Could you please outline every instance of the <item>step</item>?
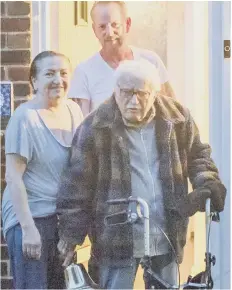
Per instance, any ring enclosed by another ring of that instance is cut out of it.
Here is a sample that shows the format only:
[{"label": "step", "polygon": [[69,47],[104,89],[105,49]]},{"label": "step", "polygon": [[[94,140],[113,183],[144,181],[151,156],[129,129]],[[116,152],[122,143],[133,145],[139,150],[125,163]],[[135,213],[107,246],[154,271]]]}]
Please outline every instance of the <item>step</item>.
[{"label": "step", "polygon": [[1,260],[1,277],[9,277],[10,275],[10,261],[8,260]]},{"label": "step", "polygon": [[4,239],[2,228],[1,230],[1,244],[6,244],[5,237]]},{"label": "step", "polygon": [[1,244],[1,260],[8,260],[9,258],[8,253],[8,249],[6,244]]},{"label": "step", "polygon": [[9,279],[7,276],[6,278],[2,277],[1,278],[1,289],[13,289],[13,280],[10,276]]}]

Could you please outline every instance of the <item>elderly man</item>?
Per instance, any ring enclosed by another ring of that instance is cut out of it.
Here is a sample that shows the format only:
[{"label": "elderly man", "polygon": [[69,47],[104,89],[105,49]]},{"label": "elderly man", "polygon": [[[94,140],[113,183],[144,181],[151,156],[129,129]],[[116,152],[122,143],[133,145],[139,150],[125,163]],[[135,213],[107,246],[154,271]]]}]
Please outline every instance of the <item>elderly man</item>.
[{"label": "elderly man", "polygon": [[92,27],[95,35],[99,41],[102,47],[100,51],[96,53],[88,59],[80,63],[75,69],[68,94],[68,97],[72,98],[80,104],[82,111],[85,116],[112,95],[114,87],[114,79],[113,77],[115,69],[117,68],[121,61],[136,59],[146,59],[155,65],[159,72],[161,83],[161,88],[164,94],[173,97],[174,95],[173,91],[169,82],[167,71],[161,59],[155,52],[135,47],[129,46],[127,42],[127,37],[131,27],[131,19],[127,13],[126,5],[124,1],[95,1],[95,2],[91,10]]},{"label": "elderly man", "polygon": [[[113,96],[85,119],[77,131],[73,141],[70,161],[63,178],[59,192],[57,208],[60,219],[60,252],[72,253],[75,244],[82,244],[87,234],[91,237],[93,254],[98,261],[100,287],[108,289],[132,289],[139,261],[143,254],[143,226],[139,223],[133,225],[129,224],[109,228],[104,225],[104,219],[107,215],[115,213],[115,206],[107,205],[106,200],[134,196],[144,198],[149,205],[150,213],[150,250],[153,270],[165,280],[171,284],[176,284],[176,267],[171,250],[164,235],[160,232],[159,228],[166,232],[174,247],[180,263],[182,259],[188,223],[188,217],[199,211],[203,211],[206,199],[210,196],[215,210],[219,211],[223,210],[226,191],[219,178],[217,169],[210,156],[210,146],[201,143],[198,130],[188,110],[184,108],[174,99],[159,94],[160,86],[157,69],[150,62],[132,60],[121,63],[115,73],[115,87]],[[187,180],[189,176],[194,190],[188,195]]]}]

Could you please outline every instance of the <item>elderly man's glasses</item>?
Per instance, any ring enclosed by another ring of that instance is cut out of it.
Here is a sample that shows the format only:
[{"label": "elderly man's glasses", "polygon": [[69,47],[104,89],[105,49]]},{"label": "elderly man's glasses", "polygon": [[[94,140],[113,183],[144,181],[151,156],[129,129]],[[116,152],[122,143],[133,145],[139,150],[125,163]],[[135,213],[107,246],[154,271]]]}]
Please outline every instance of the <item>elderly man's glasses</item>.
[{"label": "elderly man's glasses", "polygon": [[122,97],[129,99],[133,97],[135,95],[136,95],[138,99],[145,100],[143,99],[148,99],[151,93],[147,91],[137,90],[128,89],[124,89],[120,88],[120,93]]}]

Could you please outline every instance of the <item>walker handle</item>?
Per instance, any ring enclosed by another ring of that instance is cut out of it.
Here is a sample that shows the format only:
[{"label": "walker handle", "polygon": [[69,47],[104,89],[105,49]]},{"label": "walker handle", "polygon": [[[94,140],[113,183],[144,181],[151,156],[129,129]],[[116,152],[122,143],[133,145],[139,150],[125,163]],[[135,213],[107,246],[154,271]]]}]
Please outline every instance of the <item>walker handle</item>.
[{"label": "walker handle", "polygon": [[112,205],[125,204],[129,204],[130,200],[127,198],[123,198],[119,199],[113,199],[105,201],[108,203],[106,204]]}]

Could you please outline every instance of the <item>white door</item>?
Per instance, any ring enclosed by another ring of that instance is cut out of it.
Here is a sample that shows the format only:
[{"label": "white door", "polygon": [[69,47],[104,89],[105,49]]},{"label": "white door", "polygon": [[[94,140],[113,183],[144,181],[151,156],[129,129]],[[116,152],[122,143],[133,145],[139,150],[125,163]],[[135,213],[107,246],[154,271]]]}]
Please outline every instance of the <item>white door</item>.
[{"label": "white door", "polygon": [[213,2],[209,2],[209,88],[210,100],[209,104],[210,118],[210,143],[212,147],[213,157],[219,169],[221,179],[227,188],[227,193],[225,209],[220,215],[221,220],[219,224],[213,223],[211,230],[211,251],[216,257],[216,265],[212,268],[213,272],[214,289],[231,289],[230,282],[230,198],[230,180],[231,170],[230,165],[231,155],[231,131],[230,122],[231,118],[230,63],[230,58],[224,58],[224,40],[230,40],[231,13],[231,3],[226,1],[222,2],[217,1]]}]

